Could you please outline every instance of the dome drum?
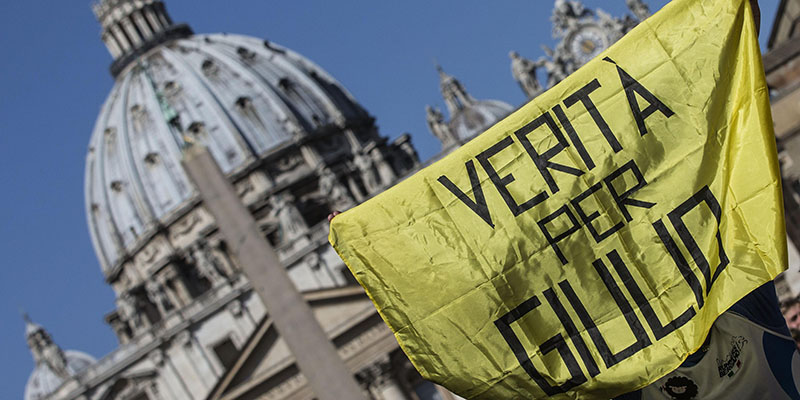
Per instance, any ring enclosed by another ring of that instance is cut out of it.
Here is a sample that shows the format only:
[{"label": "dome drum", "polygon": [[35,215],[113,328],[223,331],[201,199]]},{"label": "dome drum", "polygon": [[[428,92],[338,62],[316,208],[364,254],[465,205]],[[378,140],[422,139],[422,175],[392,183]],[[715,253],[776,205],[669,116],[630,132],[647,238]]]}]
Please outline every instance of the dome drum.
[{"label": "dome drum", "polygon": [[113,61],[109,68],[110,73],[113,77],[117,77],[126,67],[153,48],[159,45],[178,38],[190,37],[193,33],[192,29],[186,24],[175,24],[156,34],[147,41],[147,45],[126,53],[119,58]]},{"label": "dome drum", "polygon": [[101,38],[114,58],[110,68],[112,76],[117,77],[127,66],[152,49],[164,43],[177,39],[189,37],[194,33],[187,24],[174,24],[161,0],[101,0],[92,5],[93,10],[102,27]]},{"label": "dome drum", "polygon": [[[319,178],[317,170],[333,165],[344,164],[339,169],[341,175],[359,174],[360,170],[354,164],[353,148],[362,147],[367,153],[375,153],[379,162],[387,153],[387,164],[397,171],[407,170],[416,160],[416,155],[406,136],[400,144],[388,144],[385,139],[378,137],[373,126],[367,129],[359,130],[348,129],[344,134],[337,132],[305,136],[301,141],[302,145],[291,142],[283,143],[259,160],[254,160],[243,167],[229,174],[230,178],[244,202],[254,209],[262,207],[266,204],[269,196],[295,183],[301,184],[305,181],[316,182]],[[115,280],[121,266],[126,263],[145,259],[149,265],[153,262],[151,252],[152,243],[159,237],[169,237],[170,242],[178,237],[174,230],[180,230],[181,221],[187,220],[200,201],[192,194],[184,203],[160,219],[155,221],[140,234],[136,243],[124,251],[113,266],[107,269],[106,277],[109,282]],[[366,198],[368,192],[364,187],[364,183],[357,177],[352,177],[352,187],[359,188],[355,197],[360,200]],[[331,205],[323,204],[324,210],[316,213],[327,213]],[[111,186],[121,185],[116,180]],[[170,249],[161,251],[168,254]],[[370,118],[363,122],[371,122]]]},{"label": "dome drum", "polygon": [[[306,164],[299,151],[284,151],[279,158],[269,158],[272,166],[281,170],[286,177],[281,183],[267,179],[262,164],[234,183],[239,195],[252,201],[245,201],[254,214],[268,239],[272,242],[291,274],[296,268],[307,269],[295,254],[305,254],[309,248],[327,248],[325,216],[334,209],[347,208],[381,190],[399,174],[390,164],[410,167],[411,155],[399,154],[380,166],[373,160],[383,157],[384,152],[402,152],[400,145],[408,147],[407,137],[402,137],[398,143],[373,142],[364,148],[365,153],[341,154],[330,158],[332,164],[318,164],[314,170]],[[142,332],[135,327],[157,327],[170,310],[187,306],[201,297],[210,289],[217,285],[238,280],[240,275],[236,263],[219,237],[213,220],[200,204],[196,204],[183,215],[171,221],[139,248],[107,277],[122,301],[118,305],[118,314],[109,315],[108,320],[123,344]],[[297,287],[312,289],[318,287],[298,277]],[[346,271],[340,271],[340,281],[329,284],[345,284],[350,281]],[[371,178],[364,178],[361,168],[372,164]],[[197,256],[198,248],[207,249],[211,255],[204,257]],[[144,315],[136,320],[130,320],[136,313]],[[206,267],[200,265],[205,258]]]}]

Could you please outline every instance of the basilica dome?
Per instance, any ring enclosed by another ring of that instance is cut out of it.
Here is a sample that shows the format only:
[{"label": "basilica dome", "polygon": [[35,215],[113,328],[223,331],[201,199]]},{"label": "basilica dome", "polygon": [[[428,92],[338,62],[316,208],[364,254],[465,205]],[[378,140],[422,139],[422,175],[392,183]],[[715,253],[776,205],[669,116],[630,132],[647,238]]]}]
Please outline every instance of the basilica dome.
[{"label": "basilica dome", "polygon": [[122,344],[147,340],[146,332],[162,332],[188,311],[246,281],[235,258],[181,163],[185,148],[192,145],[205,147],[230,182],[243,204],[251,211],[255,223],[279,255],[298,290],[308,291],[350,284],[351,278],[343,265],[326,261],[320,254],[334,253],[327,245],[327,213],[346,209],[382,191],[418,164],[418,157],[406,133],[391,141],[379,134],[375,121],[333,77],[305,57],[267,40],[232,34],[194,34],[188,25],[173,22],[161,0],[100,0],[92,6],[102,28],[101,38],[114,59],[109,69],[116,82],[102,106],[89,142],[85,174],[85,202],[89,229],[104,277],[116,294],[116,309],[105,317]]},{"label": "basilica dome", "polygon": [[[24,395],[24,400],[38,400],[46,398],[46,396],[56,390],[66,380],[54,372],[45,364],[37,365],[31,374],[26,385]],[[74,375],[84,370],[95,362],[95,359],[83,352],[71,350],[67,350],[63,352],[66,359],[67,370],[70,376]]]},{"label": "basilica dome", "polygon": [[224,172],[232,174],[248,169],[256,162],[304,135],[336,126],[343,127],[351,120],[368,118],[367,114],[337,82],[323,70],[299,54],[268,41],[245,36],[225,34],[194,35],[186,25],[174,25],[158,2],[150,2],[159,7],[141,9],[141,19],[134,15],[128,19],[136,25],[136,30],[124,30],[126,25],[115,21],[111,12],[122,0],[99,2],[95,10],[104,28],[103,38],[115,59],[111,69],[117,80],[99,115],[90,142],[86,165],[85,192],[88,220],[94,245],[103,269],[108,271],[141,246],[153,232],[170,223],[194,198],[194,189],[180,164],[182,147],[189,141],[206,145]]}]

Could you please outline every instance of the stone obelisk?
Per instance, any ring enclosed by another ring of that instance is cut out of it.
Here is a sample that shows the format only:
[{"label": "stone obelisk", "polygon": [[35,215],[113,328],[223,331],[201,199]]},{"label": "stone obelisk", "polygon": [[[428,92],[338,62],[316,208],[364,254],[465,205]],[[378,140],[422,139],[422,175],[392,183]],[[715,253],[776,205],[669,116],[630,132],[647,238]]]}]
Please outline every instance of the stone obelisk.
[{"label": "stone obelisk", "polygon": [[200,145],[190,145],[184,150],[183,165],[198,191],[205,207],[214,217],[218,227],[233,253],[239,260],[242,270],[265,305],[280,336],[284,339],[295,358],[299,368],[319,400],[361,400],[365,398],[353,375],[346,366],[313,314],[311,309],[293,283],[273,250],[258,227],[252,215],[237,195],[233,187],[206,148]]}]

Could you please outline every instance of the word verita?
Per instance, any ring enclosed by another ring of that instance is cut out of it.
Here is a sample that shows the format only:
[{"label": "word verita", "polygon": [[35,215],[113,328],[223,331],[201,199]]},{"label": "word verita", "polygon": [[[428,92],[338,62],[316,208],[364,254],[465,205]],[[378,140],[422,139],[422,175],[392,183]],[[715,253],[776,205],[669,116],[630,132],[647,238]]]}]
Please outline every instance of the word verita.
[{"label": "word verita", "polygon": [[[579,114],[588,113],[603,138],[604,143],[616,154],[623,150],[622,145],[593,100],[592,95],[602,86],[598,79],[594,79],[547,111],[474,156],[513,216],[517,217],[543,203],[561,190],[553,175],[554,171],[578,177],[596,168],[596,162],[578,131],[568,117],[565,110],[574,110]],[[559,242],[580,229],[579,221],[586,226],[597,243],[610,236],[633,220],[629,207],[652,208],[655,203],[634,199],[633,195],[647,184],[643,174],[634,161],[629,160],[595,184],[573,198],[569,202],[538,221],[538,226],[562,263],[567,265],[568,261],[558,246]],[[501,177],[491,158],[516,145],[523,148],[535,168],[547,186],[523,201],[514,198],[508,186],[517,179],[511,172]],[[668,119],[676,113],[644,86],[609,58],[604,59],[608,62],[614,64],[639,136],[647,135],[648,131],[645,121],[656,114]],[[462,188],[456,185],[450,177],[442,174],[437,181],[491,228],[495,228],[493,215],[498,210],[491,210],[473,158],[464,163],[470,187]],[[605,189],[611,196],[625,219],[601,233],[592,222],[601,217],[600,213],[587,211],[582,205],[585,200]],[[574,147],[583,166],[566,164],[552,160],[570,146]],[[530,139],[531,134],[543,132],[555,138],[555,144],[546,149],[536,148]],[[571,226],[565,230],[553,233],[548,224],[563,216],[569,219]],[[624,187],[630,175],[636,180],[631,187]]]}]

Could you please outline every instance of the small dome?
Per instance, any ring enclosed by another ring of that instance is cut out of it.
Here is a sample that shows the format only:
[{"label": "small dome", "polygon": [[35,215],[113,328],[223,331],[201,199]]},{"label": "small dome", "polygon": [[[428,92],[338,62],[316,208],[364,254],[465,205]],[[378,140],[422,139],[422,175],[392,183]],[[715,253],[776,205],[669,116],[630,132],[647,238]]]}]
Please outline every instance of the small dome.
[{"label": "small dome", "polygon": [[[41,400],[54,391],[65,381],[55,373],[44,363],[39,363],[31,374],[26,385],[24,396],[24,400]],[[97,361],[86,353],[70,350],[65,350],[64,354],[67,361],[67,370],[70,375],[78,374]]]},{"label": "small dome", "polygon": [[66,379],[84,370],[97,361],[83,352],[69,350],[63,351],[54,343],[50,335],[42,326],[31,321],[25,313],[23,317],[26,323],[25,332],[26,341],[35,361],[35,367],[29,378],[25,389],[24,400],[39,400],[45,398],[61,386]]},{"label": "small dome", "polygon": [[437,109],[427,107],[427,120],[430,130],[442,143],[443,148],[448,148],[465,143],[481,133],[511,113],[514,109],[510,104],[496,100],[477,100],[469,94],[459,80],[445,72],[441,66],[437,65],[440,81],[440,89],[450,117],[449,121],[445,122],[443,114]]},{"label": "small dome", "polygon": [[452,116],[448,124],[452,132],[454,132],[460,141],[467,141],[483,132],[490,127],[508,115],[513,111],[513,107],[510,105],[501,101],[493,100],[478,100],[473,103],[463,108],[456,111]]},{"label": "small dome", "polygon": [[338,83],[322,69],[298,54],[267,41],[239,35],[211,34],[178,38],[154,47],[121,69],[114,86],[100,113],[90,142],[86,165],[85,193],[88,221],[95,249],[104,271],[109,271],[161,226],[167,226],[171,217],[186,206],[194,196],[194,190],[180,163],[182,146],[187,141],[199,142],[207,147],[225,173],[234,173],[244,170],[297,136],[336,125],[344,127],[345,121],[368,117],[366,113]]}]

